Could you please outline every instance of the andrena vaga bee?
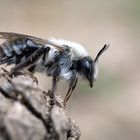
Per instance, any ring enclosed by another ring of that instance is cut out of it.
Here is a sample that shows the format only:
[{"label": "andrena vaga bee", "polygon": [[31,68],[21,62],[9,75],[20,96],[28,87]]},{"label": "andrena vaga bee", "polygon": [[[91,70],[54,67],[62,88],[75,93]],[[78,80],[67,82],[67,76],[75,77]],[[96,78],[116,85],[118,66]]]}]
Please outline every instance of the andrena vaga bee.
[{"label": "andrena vaga bee", "polygon": [[15,64],[13,68],[11,68],[11,73],[16,73],[17,71],[28,70],[33,73],[37,71],[40,72],[45,72],[47,76],[51,76],[52,78],[52,86],[51,91],[53,95],[56,91],[57,83],[60,79],[64,79],[68,81],[69,83],[69,87],[64,100],[64,104],[66,104],[77,84],[78,78],[79,76],[83,76],[89,83],[90,87],[92,87],[94,82],[97,78],[98,74],[98,60],[101,55],[109,46],[108,44],[105,44],[101,50],[98,53],[94,60],[90,57],[84,47],[77,43],[72,42],[60,39],[58,40],[55,39],[45,40],[35,37],[21,34],[4,32],[0,32],[0,38],[4,39],[5,40],[0,46],[0,64],[5,64],[9,65],[11,64]]}]

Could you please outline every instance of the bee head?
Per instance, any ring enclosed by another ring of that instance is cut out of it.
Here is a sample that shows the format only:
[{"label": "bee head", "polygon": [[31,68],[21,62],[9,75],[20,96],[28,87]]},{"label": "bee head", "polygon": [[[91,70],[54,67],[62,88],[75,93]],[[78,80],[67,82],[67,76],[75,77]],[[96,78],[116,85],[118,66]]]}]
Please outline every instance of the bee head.
[{"label": "bee head", "polygon": [[105,44],[104,46],[98,53],[94,60],[91,60],[93,59],[89,57],[85,57],[81,59],[77,62],[77,71],[83,75],[84,75],[85,78],[89,81],[90,85],[90,87],[93,87],[93,82],[96,81],[96,80],[98,76],[98,60],[101,55],[109,46],[109,44]]},{"label": "bee head", "polygon": [[94,80],[93,77],[94,73],[93,64],[94,63],[92,59],[89,57],[85,57],[81,59],[76,62],[76,69],[80,74],[84,76],[84,78],[85,78],[89,81],[90,85],[91,88],[93,85]]},{"label": "bee head", "polygon": [[81,68],[84,75],[89,82],[91,89],[93,87],[94,77],[94,70],[93,66],[94,62],[90,57],[86,57],[84,58],[83,58],[81,62],[82,62],[82,67]]}]

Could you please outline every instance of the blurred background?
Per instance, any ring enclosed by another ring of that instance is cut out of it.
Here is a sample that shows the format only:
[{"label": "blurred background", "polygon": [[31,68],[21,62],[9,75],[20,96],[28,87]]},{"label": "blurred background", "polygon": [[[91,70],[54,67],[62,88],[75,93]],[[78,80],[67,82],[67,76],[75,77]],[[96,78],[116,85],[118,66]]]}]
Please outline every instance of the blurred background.
[{"label": "blurred background", "polygon": [[[46,39],[51,37],[60,38],[77,42],[85,46],[90,55],[94,58],[96,54],[105,43],[110,43],[110,47],[100,59],[100,70],[99,77],[93,88],[90,90],[88,83],[80,79],[77,87],[68,103],[68,113],[76,122],[82,132],[81,140],[140,140],[140,73],[139,75],[140,67],[140,45],[140,0],[97,0],[99,1],[91,0],[0,0],[0,31],[16,32],[40,37]],[[48,89],[51,83],[49,78],[46,77],[42,74],[35,74],[39,79],[39,83],[44,89]],[[69,86],[63,81],[59,84],[59,88],[58,92],[64,97],[64,94]]]}]

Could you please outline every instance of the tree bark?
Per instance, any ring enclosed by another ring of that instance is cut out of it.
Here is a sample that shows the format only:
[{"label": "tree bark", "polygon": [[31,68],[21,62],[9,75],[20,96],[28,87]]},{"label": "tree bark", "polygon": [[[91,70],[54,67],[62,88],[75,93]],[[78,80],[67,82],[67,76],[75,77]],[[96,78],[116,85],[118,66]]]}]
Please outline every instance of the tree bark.
[{"label": "tree bark", "polygon": [[22,74],[15,76],[11,76],[9,72],[3,69],[0,69],[0,140],[78,140],[80,137],[80,131],[78,126],[71,120],[69,116],[67,116],[67,111],[63,105],[63,101],[59,95],[55,95],[54,98],[49,90],[48,92],[42,90],[37,84],[35,78],[31,76],[32,75],[24,71]]}]

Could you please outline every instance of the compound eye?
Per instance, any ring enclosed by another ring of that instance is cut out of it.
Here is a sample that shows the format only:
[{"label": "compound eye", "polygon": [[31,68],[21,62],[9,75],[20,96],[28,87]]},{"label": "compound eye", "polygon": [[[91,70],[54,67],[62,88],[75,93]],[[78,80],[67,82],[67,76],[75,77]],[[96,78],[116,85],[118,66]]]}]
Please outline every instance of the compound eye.
[{"label": "compound eye", "polygon": [[90,84],[90,87],[94,86],[93,85],[93,62],[89,60],[85,60],[84,63],[83,67],[84,71],[84,73]]},{"label": "compound eye", "polygon": [[91,70],[91,66],[89,62],[87,61],[85,61],[85,69],[88,74]]},{"label": "compound eye", "polygon": [[92,62],[88,61],[89,60],[84,60],[83,64],[83,68],[81,69],[84,69],[86,75],[87,74],[91,74],[92,72],[93,67],[92,66]]}]

